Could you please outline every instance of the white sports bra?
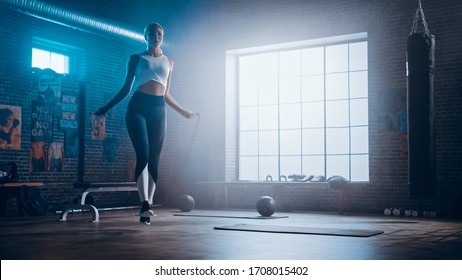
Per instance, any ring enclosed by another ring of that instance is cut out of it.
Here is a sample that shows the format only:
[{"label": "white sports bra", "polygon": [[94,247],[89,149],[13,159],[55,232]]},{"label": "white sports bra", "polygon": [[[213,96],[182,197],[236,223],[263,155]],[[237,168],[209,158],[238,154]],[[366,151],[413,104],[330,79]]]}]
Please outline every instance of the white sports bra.
[{"label": "white sports bra", "polygon": [[171,65],[168,58],[164,55],[157,57],[152,56],[143,52],[144,53],[139,54],[139,59],[137,67],[135,73],[135,83],[139,86],[151,80],[155,81],[161,84],[166,88],[167,84],[168,76],[171,69]]}]

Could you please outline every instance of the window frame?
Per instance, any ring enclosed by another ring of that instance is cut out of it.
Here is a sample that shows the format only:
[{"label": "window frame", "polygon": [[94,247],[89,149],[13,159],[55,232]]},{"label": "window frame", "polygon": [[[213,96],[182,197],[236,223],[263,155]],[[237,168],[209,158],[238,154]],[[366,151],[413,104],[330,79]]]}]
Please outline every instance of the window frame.
[{"label": "window frame", "polygon": [[[236,99],[230,103],[234,103],[235,117],[236,125],[230,127],[235,127],[234,133],[230,133],[227,129],[227,138],[233,134],[236,138],[235,142],[236,144],[234,162],[235,162],[234,175],[235,179],[240,180],[240,147],[239,143],[240,139],[240,112],[241,107],[239,101],[239,59],[241,56],[261,54],[271,52],[283,52],[293,50],[319,47],[323,47],[324,53],[328,46],[357,43],[358,42],[368,42],[366,33],[353,34],[298,42],[237,50],[227,51],[227,99],[230,100],[230,95],[234,94]],[[349,139],[348,148],[348,175],[351,179],[352,159],[352,154],[357,155],[351,152],[352,144]],[[368,182],[370,179],[369,167],[370,157],[369,148],[367,152],[362,154],[366,156],[368,160],[367,167],[367,180],[362,180],[357,182]],[[327,159],[324,162],[324,174],[305,174],[308,175],[322,175],[326,176],[329,173],[327,169]],[[278,150],[278,173],[281,174],[280,162],[282,153]],[[350,103],[353,98],[349,94],[346,100],[349,110],[351,109]],[[349,122],[347,128],[349,130],[348,135],[351,139],[351,128],[356,127]],[[326,151],[326,147],[324,147],[324,152],[322,156],[326,159],[330,156]],[[302,149],[299,155],[301,162],[305,156]],[[350,74],[356,70],[347,69],[348,80],[350,78]],[[227,127],[230,123],[229,112],[227,112]],[[368,105],[369,95],[367,92],[367,96],[361,98],[366,100]],[[299,129],[301,135],[305,130],[302,125]],[[365,127],[369,132],[369,117]],[[327,123],[324,121],[324,132],[328,129]],[[227,111],[232,110],[227,101]],[[324,68],[323,78],[326,79],[326,72]],[[325,96],[323,102],[325,107],[327,105]],[[365,71],[368,78],[368,66]],[[324,143],[328,141],[324,134]],[[350,82],[348,82],[348,90],[349,92]],[[301,100],[299,104],[306,104]],[[280,127],[278,127],[278,134],[280,134]],[[227,167],[231,163],[227,160]],[[348,49],[348,58],[351,52]],[[300,73],[300,79],[304,75]],[[256,155],[257,159],[262,155]],[[280,148],[280,137],[278,145]],[[368,138],[366,143],[370,144]],[[278,107],[278,114],[281,112]],[[234,82],[234,86],[229,84]],[[326,89],[323,90],[325,95]],[[350,118],[351,111],[348,115]],[[257,133],[261,130],[257,129]],[[259,169],[260,165],[256,168]],[[282,174],[287,176],[288,174]]]},{"label": "window frame", "polygon": [[49,68],[59,74],[66,75],[71,75],[76,73],[75,57],[78,50],[78,48],[69,45],[54,41],[38,37],[33,37],[31,49],[31,67],[34,68],[32,65],[32,59],[33,61],[32,53],[33,49],[37,49],[55,54],[61,55],[67,57],[67,63],[68,73],[58,73],[55,69]]}]

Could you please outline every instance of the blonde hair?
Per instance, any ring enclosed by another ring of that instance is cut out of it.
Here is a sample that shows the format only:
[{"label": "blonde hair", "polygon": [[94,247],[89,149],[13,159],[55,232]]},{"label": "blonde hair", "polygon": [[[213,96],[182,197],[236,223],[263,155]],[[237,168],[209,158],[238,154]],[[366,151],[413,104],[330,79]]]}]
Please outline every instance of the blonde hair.
[{"label": "blonde hair", "polygon": [[163,28],[159,23],[155,22],[152,22],[150,23],[145,27],[144,32],[144,36],[146,40],[147,36],[147,35],[150,30],[155,27],[159,27],[163,32]]}]

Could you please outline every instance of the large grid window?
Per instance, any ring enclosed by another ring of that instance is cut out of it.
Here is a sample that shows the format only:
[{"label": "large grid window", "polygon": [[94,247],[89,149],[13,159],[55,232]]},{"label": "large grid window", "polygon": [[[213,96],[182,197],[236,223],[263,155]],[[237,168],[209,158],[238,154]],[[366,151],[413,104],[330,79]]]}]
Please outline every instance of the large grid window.
[{"label": "large grid window", "polygon": [[238,59],[239,169],[239,180],[264,180],[269,175],[276,179],[283,175],[297,174],[330,176],[339,175],[353,181],[369,181],[368,128],[368,82],[367,41],[362,40],[287,50],[278,50],[249,55],[241,54]]}]

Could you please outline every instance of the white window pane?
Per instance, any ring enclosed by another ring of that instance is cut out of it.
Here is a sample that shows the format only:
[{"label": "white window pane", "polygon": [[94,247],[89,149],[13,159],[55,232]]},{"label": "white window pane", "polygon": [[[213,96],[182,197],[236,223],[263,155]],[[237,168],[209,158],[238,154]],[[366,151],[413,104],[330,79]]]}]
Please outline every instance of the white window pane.
[{"label": "white window pane", "polygon": [[273,52],[271,53],[267,53],[258,55],[258,76],[262,79],[272,78],[273,79],[278,77],[278,54],[277,52]]},{"label": "white window pane", "polygon": [[359,71],[361,72],[351,72],[350,75],[350,98],[368,97],[368,85],[367,72],[363,71]]},{"label": "white window pane", "polygon": [[300,79],[299,77],[293,78],[295,77],[292,77],[288,78],[281,78],[280,80],[280,84],[279,93],[280,103],[289,103],[300,102],[301,98],[300,85]]},{"label": "white window pane", "polygon": [[239,151],[241,156],[244,155],[257,155],[258,153],[258,135],[256,131],[247,132],[243,131],[245,132],[240,132],[239,143]]},{"label": "white window pane", "polygon": [[302,159],[303,168],[302,173],[308,176],[311,175],[317,176],[318,175],[323,175],[324,177],[324,156],[303,156]]},{"label": "white window pane", "polygon": [[324,127],[324,103],[322,102],[312,102],[310,103],[303,103],[302,106],[302,126],[303,128],[307,128]]},{"label": "white window pane", "polygon": [[258,93],[258,101],[259,105],[273,105],[278,104],[278,80],[276,79],[266,78],[268,79],[264,79],[260,80],[259,84]]},{"label": "white window pane", "polygon": [[337,176],[341,176],[347,179],[349,179],[349,156],[347,155],[341,156],[327,156],[326,160],[327,178],[337,175]]},{"label": "white window pane", "polygon": [[301,108],[300,104],[284,104],[280,105],[280,128],[283,129],[288,129],[301,128]]},{"label": "white window pane", "polygon": [[240,130],[257,130],[258,128],[258,111],[256,106],[252,106],[254,107],[241,107],[240,109],[239,122],[240,126]]},{"label": "white window pane", "polygon": [[366,126],[362,127],[352,127],[351,130],[351,153],[368,153],[368,128],[369,127]]},{"label": "white window pane", "polygon": [[332,74],[326,75],[326,100],[343,99],[349,98],[348,97],[348,74],[346,73],[339,73],[337,74]]},{"label": "white window pane", "polygon": [[323,101],[324,99],[324,76],[322,75],[318,75],[316,76],[312,76],[302,77],[302,100],[303,102],[312,101]]},{"label": "white window pane", "polygon": [[323,74],[324,72],[324,49],[323,47],[320,47],[316,48],[302,49],[302,75],[308,75]]},{"label": "white window pane", "polygon": [[55,72],[63,74],[64,73],[68,74],[68,69],[67,64],[68,60],[66,56],[60,55],[62,54],[51,53],[50,64],[50,68],[54,70]]},{"label": "white window pane", "polygon": [[246,82],[240,82],[239,85],[239,102],[240,106],[252,106],[257,105],[258,97],[258,83],[253,81],[250,81]]},{"label": "white window pane", "polygon": [[367,56],[368,58],[367,47],[367,42],[359,42],[357,43],[351,43],[349,53],[350,51],[350,71],[363,70],[369,69],[368,68],[368,63]]},{"label": "white window pane", "polygon": [[240,157],[239,160],[239,180],[258,180],[258,159],[255,155],[255,157]]},{"label": "white window pane", "polygon": [[369,156],[367,155],[352,155],[351,160],[351,181],[369,181]]},{"label": "white window pane", "polygon": [[301,153],[301,131],[299,130],[281,130],[280,133],[280,154],[283,155],[300,155]]},{"label": "white window pane", "polygon": [[259,109],[259,129],[261,130],[265,130],[278,129],[278,106],[276,105],[272,105],[270,106],[260,106]]},{"label": "white window pane", "polygon": [[368,125],[368,99],[352,99],[350,102],[351,109],[350,112],[350,121],[352,126],[361,125]]},{"label": "white window pane", "polygon": [[280,159],[280,163],[281,175],[290,176],[288,175],[297,174],[301,174],[301,157],[299,156],[281,156]]},{"label": "white window pane", "polygon": [[348,44],[343,44],[341,45],[327,46],[326,49],[326,73],[343,72],[348,71]]},{"label": "white window pane", "polygon": [[241,56],[239,59],[239,81],[242,82],[253,81],[257,79],[258,77],[258,58],[255,54],[250,56]]},{"label": "white window pane", "polygon": [[326,129],[326,153],[329,154],[348,154],[349,152],[349,129],[347,128],[330,128]]},{"label": "white window pane", "polygon": [[43,50],[33,48],[32,51],[32,67],[40,68],[41,69],[50,68],[50,52]]},{"label": "white window pane", "polygon": [[32,67],[35,67],[43,69],[48,68],[58,73],[65,74],[69,74],[69,57],[64,55],[51,52],[34,48],[32,50]]},{"label": "white window pane", "polygon": [[279,177],[278,172],[278,157],[276,156],[263,156],[259,157],[259,180],[266,180],[267,175],[271,176],[272,180],[277,181]]},{"label": "white window pane", "polygon": [[278,131],[276,130],[272,130],[274,131],[260,131],[259,134],[259,154],[262,155],[278,155],[279,149]]},{"label": "white window pane", "polygon": [[302,144],[303,150],[304,151],[302,151],[304,155],[311,155],[316,154],[320,155],[324,154],[324,129],[304,129],[302,132],[303,146]]},{"label": "white window pane", "polygon": [[282,77],[295,77],[293,76],[299,77],[301,74],[301,51],[299,50],[294,50],[292,51],[286,51],[280,52],[279,57],[279,66],[280,64],[279,72],[279,76]]},{"label": "white window pane", "polygon": [[329,127],[335,127],[348,126],[349,122],[348,107],[348,101],[346,100],[340,100],[338,101],[330,101],[326,102],[326,126]]},{"label": "white window pane", "polygon": [[68,74],[69,72],[69,58],[70,57],[66,56],[64,58],[64,64],[63,73]]}]

